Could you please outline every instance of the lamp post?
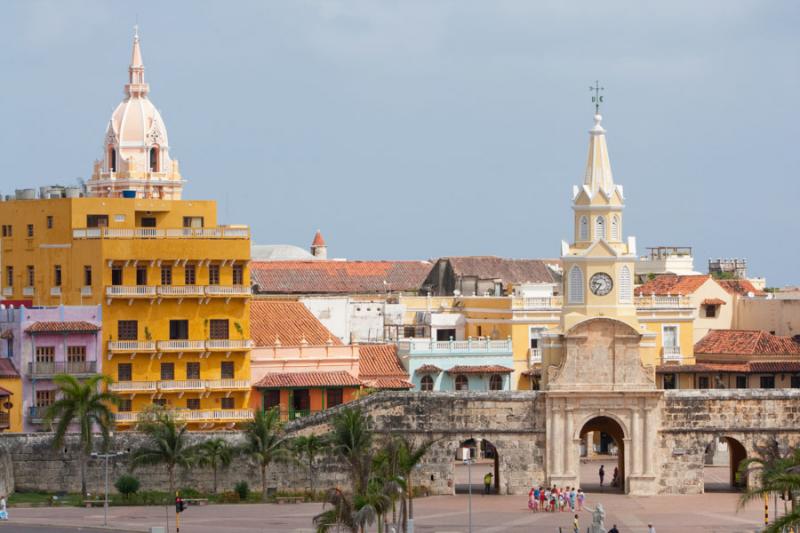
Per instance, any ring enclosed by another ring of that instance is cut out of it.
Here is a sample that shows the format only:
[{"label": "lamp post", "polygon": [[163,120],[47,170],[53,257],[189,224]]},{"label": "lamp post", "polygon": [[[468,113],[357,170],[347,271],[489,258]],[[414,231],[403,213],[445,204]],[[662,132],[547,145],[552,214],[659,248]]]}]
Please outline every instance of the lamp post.
[{"label": "lamp post", "polygon": [[108,515],[109,493],[109,459],[118,458],[126,453],[121,451],[119,452],[102,453],[92,452],[91,457],[95,459],[104,459],[105,463],[105,487],[104,510],[104,526],[108,526]]},{"label": "lamp post", "polygon": [[470,448],[465,448],[464,449],[463,455],[467,455],[466,456],[463,461],[468,467],[468,529],[469,533],[472,533],[472,494],[471,471],[471,467],[472,461]]}]

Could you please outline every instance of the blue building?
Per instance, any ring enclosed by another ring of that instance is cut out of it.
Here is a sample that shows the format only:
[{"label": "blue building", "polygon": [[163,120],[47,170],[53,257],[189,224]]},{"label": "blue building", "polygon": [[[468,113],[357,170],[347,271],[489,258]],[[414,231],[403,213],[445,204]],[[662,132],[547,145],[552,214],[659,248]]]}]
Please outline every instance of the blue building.
[{"label": "blue building", "polygon": [[513,371],[513,356],[511,339],[505,340],[460,340],[438,341],[427,338],[411,338],[398,341],[398,356],[409,374],[415,390],[428,391],[466,391],[511,390],[510,376]]}]

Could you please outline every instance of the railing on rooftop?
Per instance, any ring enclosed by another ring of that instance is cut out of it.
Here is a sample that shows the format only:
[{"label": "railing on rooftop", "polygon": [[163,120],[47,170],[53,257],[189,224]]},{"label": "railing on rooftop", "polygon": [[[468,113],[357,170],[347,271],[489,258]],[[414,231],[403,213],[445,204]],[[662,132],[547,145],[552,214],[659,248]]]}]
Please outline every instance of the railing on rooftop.
[{"label": "railing on rooftop", "polygon": [[73,228],[73,239],[158,239],[162,238],[177,239],[246,239],[250,237],[249,227],[243,226],[221,226],[210,228],[175,228],[169,229],[147,228]]},{"label": "railing on rooftop", "polygon": [[398,352],[402,354],[447,354],[470,353],[512,353],[512,344],[510,339],[504,340],[470,339],[464,340],[437,341],[430,339],[406,339],[398,342]]},{"label": "railing on rooftop", "polygon": [[642,295],[635,297],[634,302],[635,306],[639,308],[690,308],[691,306],[690,300],[688,296],[680,295]]},{"label": "railing on rooftop", "polygon": [[58,362],[29,362],[28,367],[29,375],[37,377],[51,376],[64,373],[73,375],[90,374],[94,374],[97,370],[97,361],[60,361]]},{"label": "railing on rooftop", "polygon": [[552,296],[548,297],[514,297],[512,303],[513,309],[526,310],[539,310],[560,309],[563,304],[563,299],[559,296]]}]

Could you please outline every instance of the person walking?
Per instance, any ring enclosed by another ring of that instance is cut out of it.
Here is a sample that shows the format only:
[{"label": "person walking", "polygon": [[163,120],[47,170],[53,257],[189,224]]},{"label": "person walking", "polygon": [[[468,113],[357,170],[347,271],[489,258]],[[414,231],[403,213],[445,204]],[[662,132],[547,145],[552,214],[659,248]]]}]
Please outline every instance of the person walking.
[{"label": "person walking", "polygon": [[488,495],[491,493],[491,487],[493,476],[494,475],[490,472],[484,476],[484,480],[485,494]]},{"label": "person walking", "polygon": [[656,533],[656,530],[652,524],[653,523],[649,523],[648,526],[648,533]]},{"label": "person walking", "polygon": [[0,495],[0,520],[8,520],[7,505],[6,498],[5,494],[1,494],[3,495]]},{"label": "person walking", "polygon": [[619,531],[617,528],[616,524],[613,524],[612,528],[606,533],[619,533]]},{"label": "person walking", "polygon": [[600,486],[602,487],[604,483],[605,472],[604,465],[601,465],[601,466],[598,473],[600,482]]},{"label": "person walking", "polygon": [[573,533],[580,533],[579,521],[578,514],[574,514],[573,525]]},{"label": "person walking", "polygon": [[613,472],[612,481],[611,485],[614,487],[618,487],[619,485],[619,468],[615,467]]},{"label": "person walking", "polygon": [[584,510],[583,509],[583,508],[585,500],[585,495],[582,490],[583,489],[578,489],[577,498],[578,511]]},{"label": "person walking", "polygon": [[546,512],[547,510],[546,506],[548,499],[548,491],[544,488],[540,486],[539,489],[539,496],[540,508],[541,510]]},{"label": "person walking", "polygon": [[530,489],[528,496],[528,504],[529,510],[535,512],[538,504],[538,492],[535,486]]},{"label": "person walking", "polygon": [[572,487],[569,493],[569,498],[571,511],[574,512],[576,511],[576,505],[577,493],[575,487]]}]

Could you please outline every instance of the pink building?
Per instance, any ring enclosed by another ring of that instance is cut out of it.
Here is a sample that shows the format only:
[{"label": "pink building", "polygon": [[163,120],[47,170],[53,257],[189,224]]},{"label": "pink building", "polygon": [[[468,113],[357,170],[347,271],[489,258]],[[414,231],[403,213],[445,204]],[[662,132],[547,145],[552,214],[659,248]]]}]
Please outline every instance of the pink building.
[{"label": "pink building", "polygon": [[22,307],[0,307],[0,357],[11,359],[21,375],[23,388],[23,426],[26,433],[45,429],[42,423],[45,411],[56,399],[56,387],[51,378],[57,374],[65,373],[80,378],[101,372],[101,306]]}]

